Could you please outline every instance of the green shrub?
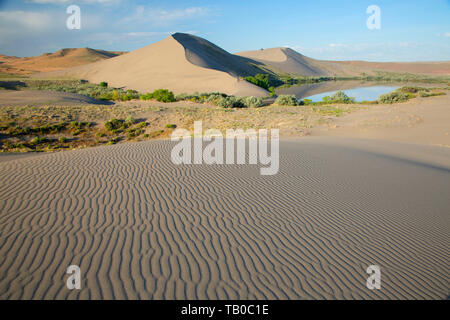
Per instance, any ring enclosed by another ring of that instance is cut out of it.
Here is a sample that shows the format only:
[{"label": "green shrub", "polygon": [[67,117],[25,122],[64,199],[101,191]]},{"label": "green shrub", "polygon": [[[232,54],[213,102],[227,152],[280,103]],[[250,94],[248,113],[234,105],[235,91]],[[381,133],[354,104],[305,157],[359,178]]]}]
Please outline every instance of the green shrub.
[{"label": "green shrub", "polygon": [[66,143],[68,139],[65,137],[61,137],[57,140],[61,143]]},{"label": "green shrub", "polygon": [[136,123],[136,120],[130,115],[126,117],[125,122],[126,124],[131,125],[132,125]]},{"label": "green shrub", "polygon": [[250,76],[243,78],[247,81],[258,86],[267,90],[269,89],[269,75],[267,74],[258,74],[254,76]]},{"label": "green shrub", "polygon": [[229,96],[227,97],[223,97],[218,100],[217,103],[218,106],[224,108],[243,108],[247,107],[245,103],[245,98],[237,98],[233,96]]},{"label": "green shrub", "polygon": [[159,89],[157,90],[156,90],[152,93],[148,93],[144,94],[139,97],[142,100],[147,100],[154,99],[160,102],[168,103],[171,102],[175,102],[176,100],[174,94],[170,91],[166,89]]},{"label": "green shrub", "polygon": [[339,91],[337,92],[331,96],[331,102],[336,103],[354,103],[354,98],[352,98],[346,95],[344,91]]},{"label": "green shrub", "polygon": [[103,81],[104,82],[100,82],[100,87],[108,88],[106,87],[108,87],[108,83]]},{"label": "green shrub", "polygon": [[113,131],[119,129],[122,125],[122,121],[114,118],[113,118],[106,122],[105,123],[105,128],[109,131]]},{"label": "green shrub", "polygon": [[173,129],[174,129],[178,126],[177,125],[173,124],[168,124],[167,123],[166,128]]},{"label": "green shrub", "polygon": [[380,95],[380,96],[377,101],[380,103],[384,103],[389,104],[406,101],[411,97],[406,93],[397,90],[386,94]]},{"label": "green shrub", "polygon": [[275,104],[277,104],[283,106],[296,106],[299,104],[297,99],[295,95],[281,95],[275,100]]},{"label": "green shrub", "polygon": [[264,99],[252,96],[250,96],[244,98],[244,103],[246,107],[259,107],[263,106],[263,100]]}]

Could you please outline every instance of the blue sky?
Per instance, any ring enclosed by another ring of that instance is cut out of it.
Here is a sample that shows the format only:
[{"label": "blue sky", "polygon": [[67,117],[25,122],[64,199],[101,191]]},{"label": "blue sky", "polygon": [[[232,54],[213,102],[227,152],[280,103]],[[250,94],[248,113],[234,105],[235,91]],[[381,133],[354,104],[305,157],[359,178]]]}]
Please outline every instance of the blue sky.
[{"label": "blue sky", "polygon": [[[130,51],[160,40],[175,32],[188,32],[205,38],[231,52],[283,46],[292,48],[308,56],[319,59],[341,60],[400,61],[450,60],[450,0],[408,1],[399,0],[341,1],[321,0],[308,1],[296,0],[229,0],[225,1],[189,0],[156,1],[126,0],[0,0],[0,54],[23,56],[38,55],[68,47],[90,47],[100,49]],[[81,7],[81,30],[70,30],[66,28],[67,8],[71,3]],[[377,5],[381,10],[381,29],[369,30],[365,24],[369,16],[365,11],[369,5]]]}]

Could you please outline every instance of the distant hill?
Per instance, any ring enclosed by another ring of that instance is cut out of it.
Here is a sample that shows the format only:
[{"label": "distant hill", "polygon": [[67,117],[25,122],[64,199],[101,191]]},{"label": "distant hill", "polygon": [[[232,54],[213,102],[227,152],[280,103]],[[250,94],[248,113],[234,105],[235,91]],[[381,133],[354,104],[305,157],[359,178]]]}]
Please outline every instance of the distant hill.
[{"label": "distant hill", "polygon": [[53,53],[45,53],[40,56],[23,58],[11,56],[0,55],[0,73],[15,74],[25,75],[40,72],[46,72],[60,70],[68,68],[87,64],[102,60],[108,59],[123,54],[123,52],[113,52],[88,48],[66,48]]},{"label": "distant hill", "polygon": [[252,51],[241,52],[236,54],[240,56],[255,60],[263,64],[267,68],[276,72],[281,73],[294,74],[306,76],[358,76],[364,73],[369,74],[374,74],[378,71],[382,71],[400,73],[410,73],[428,75],[450,75],[450,61],[440,62],[376,62],[354,61],[334,61],[316,60],[305,56],[289,48],[271,48]]}]

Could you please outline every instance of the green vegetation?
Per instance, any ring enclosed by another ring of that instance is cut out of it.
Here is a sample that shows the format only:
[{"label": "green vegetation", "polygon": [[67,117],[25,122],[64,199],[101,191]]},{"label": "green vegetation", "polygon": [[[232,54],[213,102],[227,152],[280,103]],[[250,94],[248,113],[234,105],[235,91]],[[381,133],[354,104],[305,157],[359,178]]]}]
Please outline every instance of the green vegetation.
[{"label": "green vegetation", "polygon": [[108,83],[103,81],[104,82],[100,82],[100,86],[105,88],[108,87]]},{"label": "green vegetation", "polygon": [[173,124],[168,124],[167,123],[166,128],[173,129],[174,129],[178,126],[177,125]]},{"label": "green vegetation", "polygon": [[282,106],[295,106],[299,105],[299,103],[295,95],[281,95],[275,100],[275,104]]},{"label": "green vegetation", "polygon": [[378,102],[381,103],[389,104],[407,101],[408,100],[410,99],[410,95],[399,90],[396,90],[389,93],[382,95],[378,98]]},{"label": "green vegetation", "polygon": [[338,91],[330,97],[331,96],[326,96],[322,98],[322,101],[325,103],[343,103],[341,104],[355,103],[355,99],[353,97],[349,97],[342,91]]},{"label": "green vegetation", "polygon": [[267,90],[269,89],[269,75],[267,74],[258,74],[254,76],[248,76],[244,78],[247,81]]},{"label": "green vegetation", "polygon": [[42,80],[24,79],[19,81],[0,81],[0,87],[11,90],[20,90],[24,89],[53,91],[75,93],[87,96],[96,99],[108,101],[108,100],[121,101],[126,101],[140,98],[138,92],[134,90],[126,90],[115,88],[108,88],[107,83],[103,84],[92,84],[84,80]]},{"label": "green vegetation", "polygon": [[174,94],[170,91],[166,89],[159,89],[157,90],[156,90],[152,93],[147,93],[140,96],[141,101],[142,100],[149,100],[154,99],[160,102],[168,103],[171,102],[175,102],[176,100]]}]

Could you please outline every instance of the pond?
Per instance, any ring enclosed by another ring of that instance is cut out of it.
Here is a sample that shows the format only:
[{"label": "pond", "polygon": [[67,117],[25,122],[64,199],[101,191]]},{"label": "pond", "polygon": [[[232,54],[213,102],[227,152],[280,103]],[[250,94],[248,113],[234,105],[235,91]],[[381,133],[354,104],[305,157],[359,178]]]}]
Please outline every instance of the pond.
[{"label": "pond", "polygon": [[280,88],[277,90],[277,94],[293,94],[299,99],[309,99],[315,102],[322,101],[322,98],[326,96],[330,96],[339,91],[343,91],[350,97],[354,97],[356,101],[372,101],[377,100],[380,95],[388,93],[400,87],[400,85],[395,84],[384,84],[355,81],[328,81],[319,83],[303,85],[292,86],[288,88]]}]

